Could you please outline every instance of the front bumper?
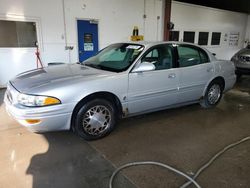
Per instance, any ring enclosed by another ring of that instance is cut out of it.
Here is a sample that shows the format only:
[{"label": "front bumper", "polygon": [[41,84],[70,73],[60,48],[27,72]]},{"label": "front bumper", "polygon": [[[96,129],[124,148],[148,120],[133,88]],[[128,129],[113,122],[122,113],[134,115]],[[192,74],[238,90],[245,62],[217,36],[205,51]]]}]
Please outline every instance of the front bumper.
[{"label": "front bumper", "polygon": [[246,61],[243,61],[238,60],[234,61],[234,62],[236,69],[235,73],[238,74],[250,74],[250,62]]},{"label": "front bumper", "polygon": [[[74,108],[74,104],[73,103],[67,104],[63,104],[51,106],[43,107],[25,107],[18,104],[13,101],[11,101],[7,95],[8,94],[5,94],[4,101],[6,109],[6,110],[10,116],[11,116],[18,122],[22,125],[26,127],[31,131],[36,132],[44,132],[51,131],[64,130],[68,130],[70,129],[71,119],[72,112]],[[9,85],[7,91],[13,93],[13,97],[15,97],[18,93],[18,91],[14,88],[10,86]],[[38,123],[31,124],[26,121],[27,119],[31,120],[35,120],[39,119],[41,121]]]},{"label": "front bumper", "polygon": [[235,70],[236,74],[243,74],[250,75],[250,67],[248,68],[246,68],[236,67],[236,72]]}]

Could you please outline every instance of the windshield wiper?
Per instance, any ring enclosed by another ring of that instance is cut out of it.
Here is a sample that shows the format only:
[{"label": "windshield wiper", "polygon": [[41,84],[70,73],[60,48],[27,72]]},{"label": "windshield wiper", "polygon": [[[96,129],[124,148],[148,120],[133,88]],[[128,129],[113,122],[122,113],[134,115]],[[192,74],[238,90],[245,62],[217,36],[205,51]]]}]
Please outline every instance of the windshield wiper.
[{"label": "windshield wiper", "polygon": [[98,69],[100,69],[102,68],[98,65],[92,64],[88,64],[84,63],[86,64],[81,63],[86,66],[87,66]]},{"label": "windshield wiper", "polygon": [[102,65],[92,64],[88,63],[90,64],[84,64],[84,65],[94,68],[98,69],[103,70],[114,72],[121,72],[119,70],[109,67],[104,66]]}]

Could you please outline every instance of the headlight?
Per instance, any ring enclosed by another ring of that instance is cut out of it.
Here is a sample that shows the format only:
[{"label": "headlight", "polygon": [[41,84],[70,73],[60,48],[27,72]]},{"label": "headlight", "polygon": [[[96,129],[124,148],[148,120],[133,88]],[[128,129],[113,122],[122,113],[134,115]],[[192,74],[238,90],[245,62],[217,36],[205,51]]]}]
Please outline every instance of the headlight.
[{"label": "headlight", "polygon": [[238,59],[238,55],[234,55],[231,59],[231,61],[234,61],[232,62],[237,61],[240,59]]},{"label": "headlight", "polygon": [[62,102],[58,99],[53,97],[45,96],[39,96],[23,94],[19,94],[18,97],[18,103],[25,106],[36,107],[47,106],[52,105],[59,104]]}]

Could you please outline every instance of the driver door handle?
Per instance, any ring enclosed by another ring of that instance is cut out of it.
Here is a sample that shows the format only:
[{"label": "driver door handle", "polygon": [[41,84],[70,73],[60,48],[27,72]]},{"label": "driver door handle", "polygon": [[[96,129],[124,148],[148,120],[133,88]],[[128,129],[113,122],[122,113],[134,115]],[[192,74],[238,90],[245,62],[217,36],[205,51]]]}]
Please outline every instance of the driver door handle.
[{"label": "driver door handle", "polygon": [[174,73],[170,73],[168,76],[168,78],[175,78],[176,76],[176,74]]}]

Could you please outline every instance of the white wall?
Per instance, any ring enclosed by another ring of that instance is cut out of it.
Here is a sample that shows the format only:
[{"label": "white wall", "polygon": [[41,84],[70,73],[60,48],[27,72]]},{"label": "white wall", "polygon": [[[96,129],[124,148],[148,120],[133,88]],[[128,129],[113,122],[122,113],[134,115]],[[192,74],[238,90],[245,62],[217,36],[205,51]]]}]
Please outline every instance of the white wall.
[{"label": "white wall", "polygon": [[[198,32],[200,31],[209,32],[209,41],[211,41],[211,32],[222,32],[221,39],[221,44],[218,46],[213,46],[209,45],[205,47],[212,52],[216,53],[217,58],[226,59],[230,59],[234,53],[243,47],[245,39],[246,32],[247,18],[247,14],[240,13],[211,8],[189,4],[172,1],[172,5],[171,16],[171,20],[175,25],[174,31],[175,30],[181,31],[180,36],[180,42],[183,38],[183,31],[196,31],[195,43],[198,43]],[[240,34],[238,46],[233,47],[228,45],[228,41],[224,41],[225,34],[229,34],[231,32],[239,32]]]},{"label": "white wall", "polygon": [[[145,20],[145,30],[144,27],[144,21],[143,17],[144,11],[144,0],[79,0],[75,0],[73,4],[71,0],[65,0],[65,13],[68,38],[68,42],[75,48],[71,53],[71,61],[75,62],[78,60],[77,37],[76,19],[97,19],[99,22],[99,49],[101,49],[108,45],[112,43],[124,41],[129,41],[134,26],[139,26],[139,34],[145,35],[145,40],[157,40],[158,35],[158,40],[162,40],[162,33],[160,29],[157,31],[157,15],[161,16],[162,0],[146,0],[145,5],[146,5],[145,12],[147,16]],[[161,21],[162,17],[159,21],[159,27],[162,28]]]},{"label": "white wall", "polygon": [[[97,19],[99,22],[99,50],[113,42],[129,41],[134,25],[139,26],[140,34],[145,34],[145,40],[162,40],[162,0],[87,0],[64,0],[66,25],[66,35],[68,46],[75,46],[72,51],[65,50],[66,43],[65,38],[63,14],[63,0],[4,0],[0,0],[0,19],[8,20],[27,21],[33,21],[37,22],[38,38],[41,49],[41,59],[46,66],[48,62],[69,62],[73,63],[78,61],[77,32],[76,19]],[[24,71],[36,68],[35,48],[26,48],[22,49],[18,48],[0,48],[0,87],[6,84],[8,80],[17,74]],[[144,10],[147,17],[144,21],[143,17]],[[157,22],[157,16],[161,17]],[[145,2],[145,11],[144,9]]]},{"label": "white wall", "polygon": [[[37,0],[0,0],[0,19],[6,20],[27,21],[33,21],[37,23],[38,37],[39,43],[41,46],[41,56],[43,62],[60,61],[68,61],[68,56],[64,49],[65,45],[63,39],[61,38],[63,34],[63,28],[62,5],[61,0],[52,0],[54,1],[46,0],[41,1]],[[36,68],[35,48],[0,48],[0,87],[6,84],[9,79],[13,77],[17,74],[21,72]]]},{"label": "white wall", "polygon": [[[32,21],[37,23],[38,39],[40,47],[42,61],[46,66],[48,62],[69,62],[73,63],[78,61],[77,30],[76,19],[97,19],[99,23],[99,50],[111,43],[124,41],[128,41],[132,32],[134,25],[139,26],[140,34],[145,35],[145,40],[150,41],[163,40],[163,21],[162,17],[164,13],[163,0],[42,0],[0,0],[0,19],[6,20],[27,21]],[[198,39],[198,31],[209,31],[211,36],[211,31],[217,31],[222,32],[222,37],[225,33],[232,32],[240,32],[240,41],[238,47],[229,47],[227,43],[222,42],[220,46],[215,47],[207,46],[209,50],[216,53],[219,58],[229,59],[233,53],[242,47],[246,36],[249,40],[250,34],[250,17],[245,14],[186,4],[173,1],[172,6],[172,20],[175,24],[175,30],[194,30],[197,32],[196,37],[196,43]],[[35,48],[0,48],[0,87],[5,85],[9,79],[21,72],[36,68]],[[65,36],[69,46],[75,46],[72,51],[65,50],[66,43]],[[66,36],[64,30],[63,7],[63,1],[65,6],[64,10],[65,14]],[[146,19],[143,18],[143,14],[146,14]],[[158,15],[160,19],[157,20]],[[248,32],[246,33],[246,27]]]}]

